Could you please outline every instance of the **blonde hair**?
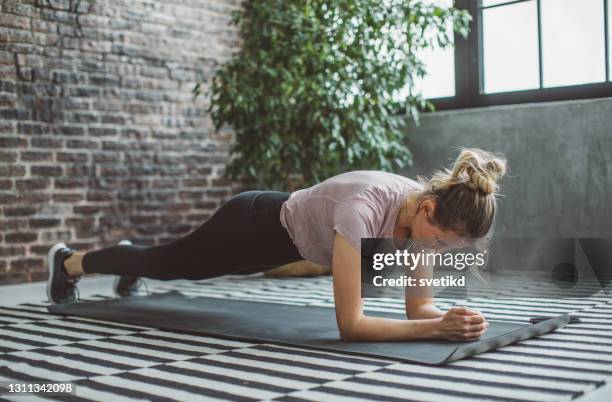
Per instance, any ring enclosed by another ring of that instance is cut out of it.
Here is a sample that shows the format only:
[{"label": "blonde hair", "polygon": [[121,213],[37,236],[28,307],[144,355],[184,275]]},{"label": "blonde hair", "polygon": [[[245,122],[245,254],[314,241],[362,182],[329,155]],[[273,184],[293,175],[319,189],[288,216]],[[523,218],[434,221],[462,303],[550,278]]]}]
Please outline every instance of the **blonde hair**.
[{"label": "blonde hair", "polygon": [[420,200],[428,198],[437,201],[432,223],[444,230],[452,230],[460,235],[486,242],[490,238],[494,225],[497,204],[496,197],[499,191],[498,180],[506,173],[506,160],[503,155],[487,152],[477,148],[461,148],[460,153],[451,169],[443,169],[435,172],[429,180],[419,177],[424,190],[418,195]]}]

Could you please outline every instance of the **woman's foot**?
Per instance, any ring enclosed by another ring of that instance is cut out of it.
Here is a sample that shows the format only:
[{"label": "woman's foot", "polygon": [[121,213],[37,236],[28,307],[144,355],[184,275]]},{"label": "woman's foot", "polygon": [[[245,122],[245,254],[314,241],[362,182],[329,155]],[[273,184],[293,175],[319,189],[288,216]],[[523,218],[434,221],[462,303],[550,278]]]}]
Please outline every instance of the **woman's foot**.
[{"label": "woman's foot", "polygon": [[[117,297],[125,297],[136,296],[142,293],[146,287],[146,284],[142,278],[134,276],[116,276],[113,286],[114,292]],[[132,242],[128,240],[121,240],[117,245],[132,245]]]},{"label": "woman's foot", "polygon": [[49,274],[47,288],[47,292],[48,300],[53,304],[68,303],[78,301],[78,290],[76,284],[81,277],[75,276],[70,276],[67,272],[64,266],[64,261],[76,251],[69,248],[63,243],[57,243],[48,251],[48,266]]}]

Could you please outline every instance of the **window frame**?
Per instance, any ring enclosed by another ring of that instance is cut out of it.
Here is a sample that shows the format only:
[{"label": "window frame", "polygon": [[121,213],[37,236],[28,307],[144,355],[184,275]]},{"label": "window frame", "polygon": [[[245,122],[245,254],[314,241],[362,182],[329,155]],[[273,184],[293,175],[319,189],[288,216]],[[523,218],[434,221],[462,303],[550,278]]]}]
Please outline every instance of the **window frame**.
[{"label": "window frame", "polygon": [[[455,0],[455,8],[467,10],[472,17],[470,25],[470,33],[466,40],[457,33],[454,35],[455,51],[455,95],[451,97],[428,99],[435,106],[436,110],[445,110],[526,103],[558,101],[612,97],[612,87],[610,65],[610,27],[609,14],[610,0],[602,0],[604,5],[604,36],[606,81],[595,83],[546,88],[542,88],[543,78],[541,19],[541,0],[536,0],[538,13],[538,35],[540,88],[488,94],[484,93],[484,65],[482,45],[483,41],[482,16],[481,0]],[[516,0],[486,8],[501,7],[505,5],[519,3],[532,0]]]}]

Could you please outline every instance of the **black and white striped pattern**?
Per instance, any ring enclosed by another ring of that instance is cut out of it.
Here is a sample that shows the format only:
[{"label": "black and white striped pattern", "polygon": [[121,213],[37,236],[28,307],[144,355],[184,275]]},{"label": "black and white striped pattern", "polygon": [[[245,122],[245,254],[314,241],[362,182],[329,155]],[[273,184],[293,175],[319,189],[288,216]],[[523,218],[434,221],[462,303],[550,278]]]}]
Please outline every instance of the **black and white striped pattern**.
[{"label": "black and white striped pattern", "polygon": [[[569,326],[550,334],[442,367],[432,367],[268,344],[241,342],[175,333],[149,328],[74,317],[59,317],[48,314],[43,302],[0,307],[0,380],[40,381],[45,380],[76,382],[78,397],[70,400],[119,401],[152,400],[156,401],[259,400],[305,401],[474,401],[564,401],[578,398],[612,381],[612,299],[603,296],[586,299],[527,299],[497,300],[482,296],[465,299],[439,298],[440,307],[463,304],[480,309],[491,319],[524,321],[526,317],[579,311],[583,323]],[[226,277],[194,282],[179,281],[154,287],[153,292],[178,290],[188,295],[245,299],[263,302],[333,307],[331,277],[272,279],[256,276]],[[403,312],[403,301],[394,299],[366,300],[366,310]],[[27,401],[53,399],[27,397]],[[22,397],[0,399],[24,401]]]}]

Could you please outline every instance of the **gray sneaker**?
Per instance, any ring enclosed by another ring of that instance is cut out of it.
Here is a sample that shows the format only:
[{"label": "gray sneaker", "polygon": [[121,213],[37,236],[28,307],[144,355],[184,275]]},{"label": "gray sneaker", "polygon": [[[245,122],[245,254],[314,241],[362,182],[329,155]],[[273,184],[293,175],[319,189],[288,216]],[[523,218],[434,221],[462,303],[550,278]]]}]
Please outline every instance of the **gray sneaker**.
[{"label": "gray sneaker", "polygon": [[[134,276],[117,276],[114,281],[113,286],[114,292],[117,297],[125,297],[136,296],[140,295],[144,293],[148,293],[148,288],[145,282],[142,278]],[[132,245],[132,242],[128,240],[121,240],[117,245]]]},{"label": "gray sneaker", "polygon": [[64,267],[64,262],[69,256],[73,254],[75,250],[69,248],[63,243],[57,243],[49,250],[47,259],[49,274],[47,286],[47,294],[49,302],[53,304],[68,303],[79,301],[78,290],[76,285],[81,277],[73,277],[69,276]]}]

